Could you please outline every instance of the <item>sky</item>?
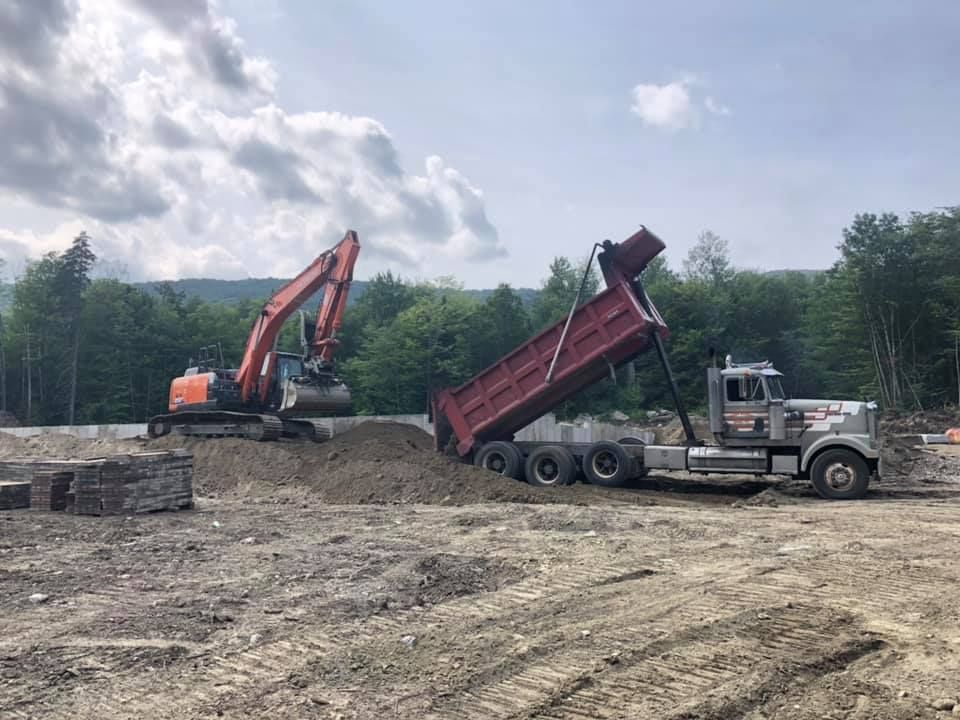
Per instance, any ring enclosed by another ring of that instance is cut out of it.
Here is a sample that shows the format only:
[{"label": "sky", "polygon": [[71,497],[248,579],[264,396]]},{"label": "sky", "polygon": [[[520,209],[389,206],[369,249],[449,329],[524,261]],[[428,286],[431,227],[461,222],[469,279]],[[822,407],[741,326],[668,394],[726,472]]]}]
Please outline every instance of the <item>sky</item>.
[{"label": "sky", "polygon": [[734,264],[750,269],[825,268],[834,262],[843,230],[858,212],[925,211],[960,203],[960,82],[960,4],[951,0],[878,0],[868,3],[689,0],[671,3],[546,0],[473,2],[353,0],[0,0],[0,250],[8,277],[45,252],[60,250],[85,229],[107,270],[127,280],[292,276],[351,228],[360,234],[359,279],[387,269],[413,280],[453,275],[469,288],[539,285],[553,256],[585,257],[597,240],[623,240],[643,224],[662,238],[674,268],[706,228],[728,240]]}]

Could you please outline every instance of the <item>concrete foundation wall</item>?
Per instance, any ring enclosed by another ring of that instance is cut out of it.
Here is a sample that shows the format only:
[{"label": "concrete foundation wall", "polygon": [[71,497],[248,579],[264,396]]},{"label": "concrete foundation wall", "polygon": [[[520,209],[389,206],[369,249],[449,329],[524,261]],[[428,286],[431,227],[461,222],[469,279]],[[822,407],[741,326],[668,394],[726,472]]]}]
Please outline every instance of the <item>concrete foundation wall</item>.
[{"label": "concrete foundation wall", "polygon": [[[575,442],[588,443],[600,440],[618,440],[625,437],[637,437],[649,443],[653,443],[653,433],[636,427],[596,422],[573,423],[557,422],[554,414],[547,414],[519,432],[515,439],[523,441],[552,442]],[[125,439],[146,435],[147,424],[113,424],[102,425],[27,427],[3,428],[0,432],[22,437],[29,437],[47,434],[64,434],[86,439]],[[410,415],[362,416],[327,418],[328,426],[334,435],[344,432],[363,422],[373,420],[397,422],[413,425],[432,435],[433,427],[426,414],[412,414]]]},{"label": "concrete foundation wall", "polygon": [[0,435],[6,433],[23,438],[49,434],[60,434],[71,435],[83,439],[127,439],[147,434],[147,424],[120,424],[98,425],[16,427],[0,429]]}]

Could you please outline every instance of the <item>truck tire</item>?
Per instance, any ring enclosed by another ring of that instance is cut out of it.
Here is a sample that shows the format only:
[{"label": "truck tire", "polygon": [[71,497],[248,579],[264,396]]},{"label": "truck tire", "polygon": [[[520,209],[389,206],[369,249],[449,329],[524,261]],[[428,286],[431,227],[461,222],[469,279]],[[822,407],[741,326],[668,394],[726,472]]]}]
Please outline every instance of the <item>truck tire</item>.
[{"label": "truck tire", "polygon": [[576,462],[570,451],[565,447],[556,445],[547,445],[536,448],[528,455],[525,466],[527,482],[532,485],[546,487],[552,487],[571,484],[575,483],[577,472]]},{"label": "truck tire", "polygon": [[862,498],[866,494],[870,479],[870,473],[867,464],[861,456],[850,450],[838,448],[825,451],[816,457],[810,467],[810,476],[814,487],[820,496],[827,499],[846,500]]},{"label": "truck tire", "polygon": [[512,442],[494,441],[483,445],[474,455],[474,465],[498,474],[515,479],[521,479],[523,470],[523,458],[518,448]]},{"label": "truck tire", "polygon": [[591,484],[608,487],[615,487],[624,485],[632,476],[632,459],[619,443],[611,441],[598,441],[589,448],[583,458],[583,472]]}]

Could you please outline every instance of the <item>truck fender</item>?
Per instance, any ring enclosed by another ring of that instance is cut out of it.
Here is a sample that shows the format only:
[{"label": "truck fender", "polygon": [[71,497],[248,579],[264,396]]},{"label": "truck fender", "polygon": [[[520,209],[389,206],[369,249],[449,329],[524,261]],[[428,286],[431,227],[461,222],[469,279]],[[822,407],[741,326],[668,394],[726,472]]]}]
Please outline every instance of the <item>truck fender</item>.
[{"label": "truck fender", "polygon": [[862,443],[850,439],[842,435],[833,435],[823,437],[814,442],[803,454],[800,464],[800,471],[806,473],[815,456],[827,448],[841,447],[849,449],[862,456],[869,463],[871,459],[864,451],[865,449]]}]

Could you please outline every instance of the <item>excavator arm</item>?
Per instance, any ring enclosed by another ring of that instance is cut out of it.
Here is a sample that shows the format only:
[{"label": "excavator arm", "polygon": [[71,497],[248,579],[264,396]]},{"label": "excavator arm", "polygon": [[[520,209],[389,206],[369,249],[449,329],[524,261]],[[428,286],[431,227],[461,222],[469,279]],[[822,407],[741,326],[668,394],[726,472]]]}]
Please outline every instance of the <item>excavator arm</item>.
[{"label": "excavator arm", "polygon": [[310,348],[310,355],[325,364],[329,364],[339,343],[335,336],[341,327],[354,268],[360,247],[355,232],[349,231],[344,239],[337,247],[334,252],[336,259],[327,279],[323,299],[317,314],[316,323]]},{"label": "excavator arm", "polygon": [[257,390],[257,385],[264,363],[274,346],[285,321],[316,292],[328,282],[324,295],[324,301],[318,314],[318,323],[311,346],[314,357],[329,361],[335,346],[334,334],[340,326],[353,269],[359,250],[357,234],[350,229],[338,245],[320,255],[303,271],[279,290],[265,303],[249,335],[245,352],[235,380],[240,385],[241,401],[246,404]]}]

